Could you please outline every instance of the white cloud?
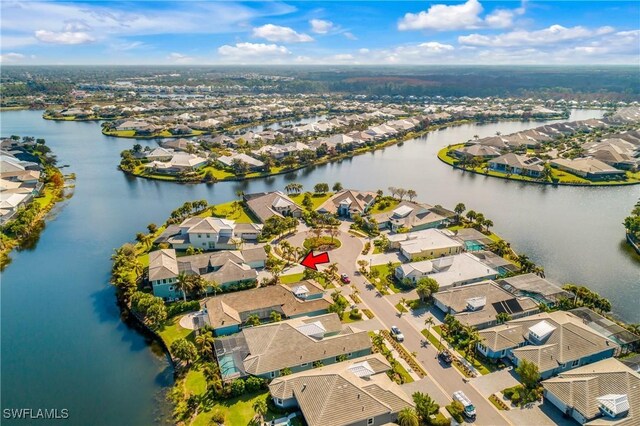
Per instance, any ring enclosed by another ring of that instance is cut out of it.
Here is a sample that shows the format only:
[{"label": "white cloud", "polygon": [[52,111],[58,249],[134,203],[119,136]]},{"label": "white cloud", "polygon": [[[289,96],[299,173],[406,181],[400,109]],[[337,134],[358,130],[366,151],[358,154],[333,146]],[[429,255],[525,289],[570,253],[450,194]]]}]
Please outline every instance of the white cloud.
[{"label": "white cloud", "polygon": [[78,31],[59,31],[35,30],[35,36],[38,40],[46,43],[61,44],[69,44],[71,45],[91,43],[96,41],[96,39],[86,32]]},{"label": "white cloud", "polygon": [[353,33],[346,31],[348,32],[343,32],[342,35],[346,38],[350,40],[358,40],[358,39]]},{"label": "white cloud", "polygon": [[220,55],[229,59],[259,59],[261,58],[274,59],[290,55],[291,53],[286,47],[274,44],[252,43],[244,42],[246,43],[237,43],[234,45],[223,45],[218,48],[218,52]]},{"label": "white cloud", "polygon": [[476,0],[468,0],[465,4],[449,5],[437,4],[432,6],[426,11],[422,11],[417,14],[407,13],[400,21],[397,28],[402,31],[407,30],[420,30],[431,29],[440,31],[445,30],[467,29],[479,27],[481,20],[479,16],[483,9],[481,4]]},{"label": "white cloud", "polygon": [[476,46],[499,47],[540,46],[594,37],[609,34],[615,30],[611,27],[602,27],[595,29],[590,29],[580,26],[567,28],[560,25],[553,25],[549,27],[541,30],[531,31],[519,30],[490,36],[478,34],[473,34],[458,37],[458,43],[465,45]]},{"label": "white cloud", "polygon": [[503,28],[512,27],[515,16],[524,14],[525,10],[524,3],[521,7],[514,9],[497,9],[483,18],[480,16],[484,9],[478,0],[468,0],[462,4],[451,5],[437,4],[432,6],[426,11],[422,11],[416,14],[412,13],[408,13],[398,22],[398,29],[402,31],[411,30],[429,30],[442,31],[466,29],[491,28]]},{"label": "white cloud", "polygon": [[167,57],[167,59],[171,61],[173,63],[180,64],[184,64],[191,63],[194,59],[195,58],[176,52],[171,52]]},{"label": "white cloud", "polygon": [[8,63],[19,62],[23,59],[25,59],[25,55],[18,53],[14,52],[10,52],[5,54],[0,54],[0,63]]},{"label": "white cloud", "polygon": [[253,37],[263,38],[269,41],[274,42],[296,43],[309,42],[313,41],[313,38],[307,34],[295,32],[292,28],[270,24],[267,24],[253,29]]},{"label": "white cloud", "polygon": [[314,33],[321,34],[325,34],[330,31],[333,27],[335,25],[330,21],[326,20],[314,19],[313,19],[309,21],[309,22],[311,26],[311,31]]},{"label": "white cloud", "polygon": [[354,56],[351,54],[335,54],[337,55],[333,55],[332,58],[333,59],[337,61],[350,61],[354,60]]}]

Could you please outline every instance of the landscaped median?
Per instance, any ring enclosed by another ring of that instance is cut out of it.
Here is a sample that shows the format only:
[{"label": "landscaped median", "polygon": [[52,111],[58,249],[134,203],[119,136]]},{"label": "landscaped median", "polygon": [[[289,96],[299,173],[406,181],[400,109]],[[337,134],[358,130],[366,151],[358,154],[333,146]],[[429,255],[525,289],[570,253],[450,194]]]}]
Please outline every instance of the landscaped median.
[{"label": "landscaped median", "polygon": [[440,150],[437,155],[439,160],[457,169],[476,174],[510,180],[531,183],[551,185],[578,186],[616,186],[640,184],[640,171],[636,172],[626,171],[626,181],[592,181],[570,173],[551,167],[549,179],[538,179],[531,177],[518,174],[507,174],[491,170],[484,166],[460,165],[458,159],[449,155],[450,151],[466,146],[463,144],[457,144],[445,147]]}]

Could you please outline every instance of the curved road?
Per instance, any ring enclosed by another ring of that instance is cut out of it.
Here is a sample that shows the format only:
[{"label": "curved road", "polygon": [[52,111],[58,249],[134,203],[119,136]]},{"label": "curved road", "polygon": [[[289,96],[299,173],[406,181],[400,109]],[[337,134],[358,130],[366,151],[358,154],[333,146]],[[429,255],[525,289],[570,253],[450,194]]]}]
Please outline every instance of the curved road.
[{"label": "curved road", "polygon": [[[463,376],[456,368],[442,366],[437,358],[437,350],[431,345],[423,346],[424,335],[414,325],[404,317],[400,317],[392,303],[384,297],[380,296],[373,286],[362,276],[357,271],[357,260],[364,246],[363,239],[347,233],[349,222],[343,222],[340,227],[341,232],[338,237],[342,243],[341,247],[330,252],[331,262],[336,262],[339,267],[339,273],[347,273],[360,292],[359,296],[380,322],[388,329],[394,324],[402,330],[405,337],[404,345],[409,352],[415,352],[418,360],[429,374],[424,380],[433,380],[450,401],[452,393],[458,390],[463,390],[476,407],[477,415],[476,425],[498,426],[511,424],[500,412],[469,383],[462,382]],[[306,231],[302,231],[288,239],[292,244],[300,246],[306,237]],[[349,293],[349,286],[344,286],[344,292]],[[431,395],[438,401],[443,398]]]}]

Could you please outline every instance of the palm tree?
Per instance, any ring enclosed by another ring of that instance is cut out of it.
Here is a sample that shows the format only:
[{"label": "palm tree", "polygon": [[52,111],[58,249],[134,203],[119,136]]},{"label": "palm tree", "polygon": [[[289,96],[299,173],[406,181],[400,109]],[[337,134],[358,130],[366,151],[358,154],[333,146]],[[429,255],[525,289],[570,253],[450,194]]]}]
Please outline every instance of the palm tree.
[{"label": "palm tree", "polygon": [[208,358],[206,357],[212,358],[214,353],[213,345],[214,343],[214,338],[210,332],[206,332],[198,334],[195,339],[196,347],[197,345],[201,358]]},{"label": "palm tree", "polygon": [[430,333],[430,329],[435,323],[434,319],[431,316],[424,320],[425,327],[426,325],[427,327],[427,332]]},{"label": "palm tree", "polygon": [[401,310],[400,311],[400,316],[401,318],[403,314],[406,310],[405,306],[407,301],[407,299],[403,297],[403,298],[400,299]]},{"label": "palm tree", "polygon": [[334,262],[334,263],[329,264],[326,270],[329,274],[331,276],[332,280],[335,279],[339,269],[338,264]]},{"label": "palm tree", "polygon": [[419,426],[419,421],[418,416],[414,408],[408,407],[402,409],[398,414],[398,422],[399,426]]},{"label": "palm tree", "polygon": [[266,401],[262,399],[259,399],[254,402],[252,407],[258,420],[260,425],[262,425],[265,416],[267,412],[267,405]]},{"label": "palm tree", "polygon": [[189,275],[188,275],[183,272],[181,272],[178,276],[177,281],[175,285],[183,294],[183,298],[186,303],[186,294],[192,290],[192,283]]}]

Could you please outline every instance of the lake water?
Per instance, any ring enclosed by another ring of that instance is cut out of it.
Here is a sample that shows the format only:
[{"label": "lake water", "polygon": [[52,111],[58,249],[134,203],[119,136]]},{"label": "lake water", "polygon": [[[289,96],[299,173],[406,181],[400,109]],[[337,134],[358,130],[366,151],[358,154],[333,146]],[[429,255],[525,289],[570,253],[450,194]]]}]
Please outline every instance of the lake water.
[{"label": "lake water", "polygon": [[[495,134],[497,130],[504,134],[540,125],[536,123],[507,122],[482,125],[466,125],[437,131],[418,139],[344,161],[259,180],[220,183],[212,185],[184,185],[127,177],[117,169],[120,151],[131,147],[136,141],[103,137],[96,122],[55,122],[41,119],[41,111],[14,111],[0,113],[2,135],[30,135],[44,138],[59,158],[59,165],[70,165],[65,171],[77,173],[75,194],[48,224],[34,250],[12,253],[13,261],[1,275],[2,408],[68,408],[71,416],[64,424],[85,425],[146,425],[167,417],[158,409],[164,391],[172,382],[172,372],[166,359],[151,350],[144,338],[121,322],[112,287],[108,283],[112,250],[130,239],[150,222],[161,223],[175,207],[188,200],[205,198],[212,204],[233,200],[237,190],[250,192],[280,189],[293,180],[310,189],[316,182],[340,182],[346,187],[376,190],[392,186],[416,189],[419,200],[452,208],[458,201],[494,220],[494,229],[511,242],[514,248],[545,268],[548,279],[586,284],[611,300],[617,314],[628,321],[640,323],[640,263],[626,252],[622,222],[640,195],[640,186],[604,188],[555,187],[517,183],[457,171],[437,160],[436,153],[442,146]],[[603,111],[574,111],[571,120],[602,116]]]}]

